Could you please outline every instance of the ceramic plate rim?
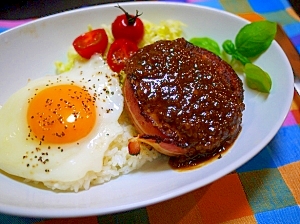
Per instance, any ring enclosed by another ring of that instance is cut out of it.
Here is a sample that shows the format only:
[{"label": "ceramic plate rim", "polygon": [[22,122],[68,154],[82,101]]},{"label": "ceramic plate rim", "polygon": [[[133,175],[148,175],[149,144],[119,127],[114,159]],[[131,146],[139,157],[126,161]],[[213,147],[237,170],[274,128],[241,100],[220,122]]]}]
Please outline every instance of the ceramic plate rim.
[{"label": "ceramic plate rim", "polygon": [[[269,133],[265,137],[263,141],[256,145],[250,152],[238,158],[240,159],[228,165],[224,169],[214,173],[213,178],[210,176],[200,182],[202,183],[196,182],[190,183],[182,187],[175,189],[170,192],[163,195],[160,195],[154,198],[148,198],[148,200],[138,201],[125,205],[121,205],[99,210],[99,207],[87,208],[54,208],[50,210],[47,208],[35,208],[19,207],[17,204],[13,206],[2,203],[0,198],[0,212],[8,214],[35,217],[73,217],[93,215],[101,215],[124,211],[138,208],[161,202],[181,195],[187,193],[200,187],[202,187],[220,178],[241,166],[260,152],[265,145],[275,136],[282,124],[289,110],[293,95],[293,86],[292,88],[293,80],[292,71],[288,62],[282,50],[278,44],[275,41],[272,45],[275,50],[280,54],[286,65],[286,71],[291,75],[287,76],[287,83],[286,101],[283,107],[283,112]],[[233,19],[247,22],[239,17],[230,13],[216,9],[202,6],[183,3],[159,2],[128,2],[126,3],[119,3],[125,6],[134,5],[132,6],[147,5],[156,5],[164,7],[167,6],[194,8],[198,8],[202,10],[208,10],[215,13],[220,13]],[[68,11],[38,19],[0,34],[0,39],[8,33],[25,29],[33,24],[37,24],[50,19],[69,14],[84,13],[88,12],[90,10],[108,7],[112,7],[116,5],[116,3],[107,4],[89,7]]]}]

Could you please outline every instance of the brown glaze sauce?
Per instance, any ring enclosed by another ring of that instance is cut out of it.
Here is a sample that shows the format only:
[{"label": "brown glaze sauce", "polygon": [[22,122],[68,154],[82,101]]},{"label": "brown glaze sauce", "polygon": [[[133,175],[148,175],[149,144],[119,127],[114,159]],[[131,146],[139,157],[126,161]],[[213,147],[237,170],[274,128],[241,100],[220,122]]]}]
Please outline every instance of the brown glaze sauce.
[{"label": "brown glaze sauce", "polygon": [[228,148],[227,146],[232,144],[241,130],[242,112],[244,110],[242,82],[230,65],[214,54],[204,49],[196,47],[182,38],[172,41],[159,41],[153,44],[140,49],[134,56],[130,58],[124,71],[126,73],[135,96],[142,116],[162,133],[166,137],[150,136],[161,142],[175,145],[184,149],[186,154],[178,157],[171,157],[169,163],[174,169],[181,169],[184,167],[195,167],[202,163],[218,156]]},{"label": "brown glaze sauce", "polygon": [[167,137],[161,141],[175,144],[188,150],[188,154],[203,153],[211,152],[231,137],[235,137],[240,130],[241,117],[244,107],[243,102],[243,91],[241,82],[232,68],[218,57],[210,52],[196,47],[190,44],[183,39],[178,39],[174,41],[163,41],[147,46],[140,50],[131,58],[125,71],[129,78],[140,108],[142,115],[162,132]]},{"label": "brown glaze sauce", "polygon": [[228,152],[232,145],[233,144],[224,144],[224,145],[217,148],[214,152],[210,153],[202,154],[198,154],[193,157],[189,157],[184,155],[171,157],[169,158],[168,163],[171,168],[177,171],[182,172],[197,169],[206,165],[218,159],[222,159],[223,156]]}]

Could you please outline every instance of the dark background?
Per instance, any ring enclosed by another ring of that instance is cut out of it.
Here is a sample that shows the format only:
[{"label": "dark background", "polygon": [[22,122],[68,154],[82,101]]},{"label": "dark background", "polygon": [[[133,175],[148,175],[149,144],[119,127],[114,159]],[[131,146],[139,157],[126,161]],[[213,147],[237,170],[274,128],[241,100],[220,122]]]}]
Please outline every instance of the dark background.
[{"label": "dark background", "polygon": [[130,1],[128,0],[71,0],[1,0],[0,5],[0,19],[10,19],[14,20],[19,19],[35,18],[49,15],[68,10],[74,9],[86,6],[90,6],[107,3],[120,2]]},{"label": "dark background", "polygon": [[[13,20],[20,19],[35,18],[45,16],[64,11],[78,8],[86,6],[90,6],[99,4],[116,2],[116,0],[8,0],[1,0],[0,5],[0,19],[9,19]],[[291,4],[297,13],[300,16],[300,0],[289,0]],[[118,2],[123,2],[129,0],[118,0]]]}]

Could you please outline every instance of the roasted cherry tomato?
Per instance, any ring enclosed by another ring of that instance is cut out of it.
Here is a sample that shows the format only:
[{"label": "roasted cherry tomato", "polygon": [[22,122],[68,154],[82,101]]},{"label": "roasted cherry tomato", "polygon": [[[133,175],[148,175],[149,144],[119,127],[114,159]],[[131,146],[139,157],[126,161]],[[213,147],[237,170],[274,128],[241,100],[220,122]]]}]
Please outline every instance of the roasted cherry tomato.
[{"label": "roasted cherry tomato", "polygon": [[137,44],[129,40],[125,39],[116,39],[111,45],[108,52],[107,57],[107,62],[111,69],[116,72],[119,72],[124,68],[126,60],[138,50],[138,48]]},{"label": "roasted cherry tomato", "polygon": [[89,59],[92,55],[96,53],[103,54],[105,51],[107,47],[108,43],[108,38],[106,33],[104,29],[97,29],[90,31],[83,34],[79,36],[73,41],[73,45],[78,54],[84,58]]},{"label": "roasted cherry tomato", "polygon": [[124,9],[119,6],[116,7],[120,8],[124,13],[124,14],[117,16],[113,23],[112,24],[112,33],[115,39],[119,39],[122,38],[127,39],[134,42],[138,44],[143,38],[144,34],[144,27],[143,23],[140,18],[137,18],[142,14],[138,14],[138,11],[136,11],[136,15],[131,15],[124,10]]}]

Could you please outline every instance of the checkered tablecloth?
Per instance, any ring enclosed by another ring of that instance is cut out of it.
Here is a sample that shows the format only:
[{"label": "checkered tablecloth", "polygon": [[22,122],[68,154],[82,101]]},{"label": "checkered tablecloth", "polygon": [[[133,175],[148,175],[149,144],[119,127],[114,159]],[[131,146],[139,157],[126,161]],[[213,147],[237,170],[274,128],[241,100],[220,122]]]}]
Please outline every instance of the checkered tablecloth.
[{"label": "checkered tablecloth", "polygon": [[[227,175],[211,184],[179,197],[164,202],[139,209],[111,215],[62,219],[43,219],[18,217],[0,214],[0,223],[14,223],[18,224],[37,223],[51,224],[58,223],[86,223],[90,224],[107,223],[151,223],[155,224],[194,223],[212,224],[217,223],[263,223],[267,224],[276,223],[300,223],[300,105],[300,97],[295,94],[293,102],[287,117],[279,131],[270,143],[254,158],[234,172]],[[266,19],[280,23],[300,54],[300,20],[287,0],[270,0],[266,1],[256,0],[188,0],[183,2],[207,6],[231,12],[251,21]],[[0,32],[15,26],[28,21],[0,21]]]}]

